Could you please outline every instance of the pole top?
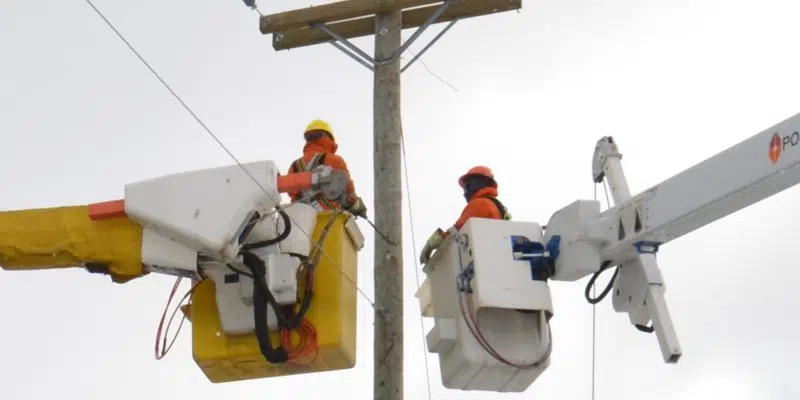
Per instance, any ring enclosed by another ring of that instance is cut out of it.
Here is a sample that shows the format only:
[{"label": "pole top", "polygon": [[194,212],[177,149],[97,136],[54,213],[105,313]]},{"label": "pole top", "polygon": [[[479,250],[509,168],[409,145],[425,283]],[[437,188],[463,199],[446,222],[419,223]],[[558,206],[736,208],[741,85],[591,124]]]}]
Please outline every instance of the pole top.
[{"label": "pole top", "polygon": [[[402,28],[407,29],[419,27],[426,24],[427,20],[442,7],[443,0],[345,0],[339,2],[263,16],[260,19],[260,31],[264,34],[273,34],[273,47],[276,51],[298,48],[328,42],[332,40],[329,34],[314,27],[324,24],[346,40],[375,34],[375,14],[397,11],[402,11]],[[461,0],[454,3],[441,13],[434,23],[440,23],[508,11],[521,9],[523,0]]]}]

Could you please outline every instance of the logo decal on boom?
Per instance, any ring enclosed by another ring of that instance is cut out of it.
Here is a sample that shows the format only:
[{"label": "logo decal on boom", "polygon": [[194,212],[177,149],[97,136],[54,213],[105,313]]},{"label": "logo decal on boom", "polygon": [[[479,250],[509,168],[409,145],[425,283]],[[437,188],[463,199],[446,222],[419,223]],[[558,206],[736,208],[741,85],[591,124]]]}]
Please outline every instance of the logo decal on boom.
[{"label": "logo decal on boom", "polygon": [[769,156],[773,164],[777,163],[778,160],[783,152],[789,147],[794,147],[800,144],[800,132],[795,131],[790,134],[781,137],[778,133],[774,133],[770,141]]},{"label": "logo decal on boom", "polygon": [[775,164],[781,155],[782,149],[781,136],[776,132],[772,137],[769,147],[769,157],[772,163]]}]

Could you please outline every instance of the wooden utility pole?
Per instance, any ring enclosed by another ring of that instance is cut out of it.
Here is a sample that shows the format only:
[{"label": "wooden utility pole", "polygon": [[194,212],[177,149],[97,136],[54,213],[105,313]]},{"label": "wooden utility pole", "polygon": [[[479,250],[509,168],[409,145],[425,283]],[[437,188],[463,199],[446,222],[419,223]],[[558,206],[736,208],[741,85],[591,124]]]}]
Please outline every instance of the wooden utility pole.
[{"label": "wooden utility pole", "polygon": [[[403,281],[401,139],[401,92],[400,75],[423,54],[460,19],[520,9],[522,0],[345,0],[338,2],[260,17],[260,31],[264,34],[273,34],[273,49],[285,50],[324,43],[329,43],[374,72],[373,128],[374,132],[374,203],[375,227],[394,243],[390,244],[379,234],[375,235],[374,258],[375,321],[374,336],[374,374],[373,391],[375,400],[403,400]],[[443,22],[450,23],[401,69],[400,57],[428,26]],[[375,51],[372,57],[348,41],[349,39],[375,34]],[[401,38],[401,30],[410,28],[418,28],[404,44]]]},{"label": "wooden utility pole", "polygon": [[403,399],[403,271],[402,232],[401,115],[400,57],[390,60],[401,46],[401,11],[394,11],[389,13],[378,14],[375,19],[375,60],[391,61],[375,67],[373,108],[374,130],[374,211],[376,227],[397,244],[392,246],[376,234],[374,250],[375,268],[374,275],[375,311],[374,352],[374,370],[373,399]]}]

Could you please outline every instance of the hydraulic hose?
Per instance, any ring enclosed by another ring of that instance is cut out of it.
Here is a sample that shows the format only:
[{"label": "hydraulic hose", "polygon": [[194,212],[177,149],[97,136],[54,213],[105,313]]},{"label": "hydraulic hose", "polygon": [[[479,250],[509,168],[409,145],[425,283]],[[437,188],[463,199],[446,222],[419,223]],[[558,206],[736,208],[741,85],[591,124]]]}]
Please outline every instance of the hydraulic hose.
[{"label": "hydraulic hose", "polygon": [[[244,265],[251,271],[254,284],[254,292],[257,288],[263,295],[265,305],[267,304],[273,308],[280,326],[290,330],[296,329],[301,323],[305,313],[299,313],[291,320],[286,318],[282,311],[282,307],[275,299],[265,282],[266,272],[266,267],[264,261],[254,254],[247,251],[241,253]],[[307,300],[306,311],[310,303],[310,299]]]},{"label": "hydraulic hose", "polygon": [[261,353],[270,364],[279,364],[287,362],[289,358],[287,351],[280,345],[273,347],[269,334],[267,315],[269,304],[274,310],[280,325],[284,326],[282,319],[283,315],[277,302],[265,283],[266,267],[263,261],[257,255],[253,254],[250,250],[271,246],[279,243],[284,240],[290,235],[292,227],[291,220],[285,211],[279,210],[284,227],[283,231],[275,238],[243,245],[240,253],[243,258],[243,263],[251,272],[251,278],[254,282],[253,291],[253,309],[255,332]]},{"label": "hydraulic hose", "polygon": [[265,284],[263,286],[258,284],[259,281],[263,282],[263,279],[256,279],[256,277],[265,275],[265,266],[262,260],[254,254],[249,252],[242,252],[244,264],[253,272],[253,279],[255,283],[253,289],[253,296],[255,331],[256,337],[261,351],[268,363],[277,364],[288,362],[288,354],[282,346],[273,347],[269,335],[267,316],[267,304],[275,301],[270,292],[264,290]]},{"label": "hydraulic hose", "polygon": [[282,232],[275,238],[252,243],[242,245],[242,251],[247,251],[255,249],[267,247],[278,243],[286,239],[290,235],[292,228],[291,220],[288,214],[283,210],[279,210],[278,212],[284,224],[284,228]]},{"label": "hydraulic hose", "polygon": [[613,287],[613,283],[619,271],[619,268],[616,268],[610,280],[605,288],[596,298],[592,298],[590,294],[592,287],[594,286],[597,279],[604,271],[608,269],[611,264],[611,261],[606,261],[600,266],[599,270],[592,275],[585,289],[585,297],[588,302],[593,305],[598,303],[602,301],[608,294]]},{"label": "hydraulic hose", "polygon": [[[287,351],[281,346],[273,347],[270,339],[267,318],[267,306],[271,307],[274,311],[280,327],[284,329],[293,330],[298,328],[304,320],[305,315],[310,307],[313,296],[313,284],[307,283],[302,301],[299,310],[295,314],[292,306],[280,306],[266,284],[266,266],[264,261],[250,250],[271,246],[279,243],[287,238],[291,232],[291,219],[285,211],[278,210],[285,226],[280,235],[272,239],[243,245],[240,253],[243,263],[250,270],[250,277],[254,282],[253,291],[254,317],[256,336],[261,351],[267,361],[273,364],[286,363],[289,357]],[[333,222],[332,218],[323,232],[324,238]],[[311,280],[315,265],[311,265],[308,279]],[[246,274],[228,265],[230,269],[244,275]]]},{"label": "hydraulic hose", "polygon": [[[609,268],[611,261],[606,261],[601,266],[599,270],[592,275],[585,289],[585,297],[590,304],[596,304],[602,301],[608,294],[611,290],[614,282],[619,272],[619,267],[616,268],[612,276],[604,290],[596,298],[592,298],[590,294],[591,289],[595,284],[596,280],[603,272]],[[654,326],[647,326],[638,324],[634,324],[635,328],[640,331],[646,333],[650,333],[654,332]]]}]

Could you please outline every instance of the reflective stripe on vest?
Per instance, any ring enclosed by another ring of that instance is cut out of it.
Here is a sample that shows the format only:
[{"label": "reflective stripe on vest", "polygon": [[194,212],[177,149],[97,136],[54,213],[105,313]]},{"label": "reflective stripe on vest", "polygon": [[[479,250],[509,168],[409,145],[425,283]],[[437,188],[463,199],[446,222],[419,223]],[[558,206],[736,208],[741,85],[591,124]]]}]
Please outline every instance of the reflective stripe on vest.
[{"label": "reflective stripe on vest", "polygon": [[[292,166],[294,172],[305,172],[312,171],[324,162],[325,154],[323,153],[315,153],[307,165],[302,158],[297,159]],[[335,208],[321,193],[313,198],[304,200],[312,204],[317,201],[321,202],[325,206],[330,209],[334,209]],[[302,198],[304,193],[300,193],[298,197]]]}]

